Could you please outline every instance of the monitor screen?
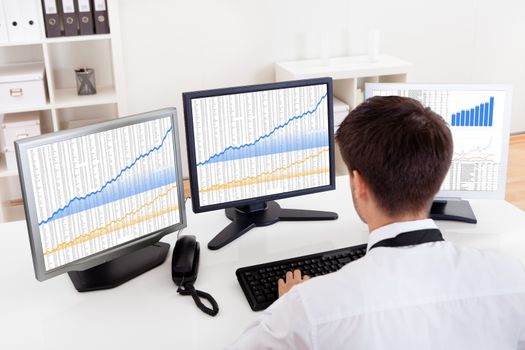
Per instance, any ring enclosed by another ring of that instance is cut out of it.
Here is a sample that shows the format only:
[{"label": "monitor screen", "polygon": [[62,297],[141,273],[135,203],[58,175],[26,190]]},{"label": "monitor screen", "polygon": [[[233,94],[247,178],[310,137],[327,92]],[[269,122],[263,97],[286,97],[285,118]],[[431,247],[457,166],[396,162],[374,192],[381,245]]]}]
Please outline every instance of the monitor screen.
[{"label": "monitor screen", "polygon": [[151,242],[185,224],[183,208],[178,139],[174,109],[170,109],[119,119],[82,128],[64,131],[18,142],[17,147],[26,213],[36,270],[38,279],[45,279],[66,271],[91,267],[119,255],[119,251],[137,244]]},{"label": "monitor screen", "polygon": [[190,172],[192,183],[192,202],[195,212],[236,206],[253,202],[280,198],[326,190],[334,188],[333,151],[333,126],[331,78],[319,79],[185,93],[184,98]]},{"label": "monitor screen", "polygon": [[452,164],[437,196],[448,197],[475,198],[494,198],[503,199],[505,195],[511,104],[511,87],[507,85],[455,84],[410,84],[368,83],[365,89],[365,97],[396,95],[410,97],[420,101],[424,106],[429,107],[435,112],[442,116],[449,125],[453,136],[454,148]]}]

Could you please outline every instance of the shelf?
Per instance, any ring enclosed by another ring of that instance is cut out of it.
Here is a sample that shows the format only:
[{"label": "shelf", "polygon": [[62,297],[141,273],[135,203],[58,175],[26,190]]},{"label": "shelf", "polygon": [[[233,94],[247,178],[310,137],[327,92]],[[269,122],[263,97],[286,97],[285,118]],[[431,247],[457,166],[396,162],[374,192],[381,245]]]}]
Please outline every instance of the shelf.
[{"label": "shelf", "polygon": [[118,101],[114,86],[102,86],[97,88],[97,93],[93,95],[78,96],[76,88],[61,89],[55,90],[55,102],[52,106],[57,109],[88,106],[115,103]]},{"label": "shelf", "polygon": [[79,42],[88,41],[103,40],[107,40],[111,39],[111,34],[94,34],[92,35],[88,35],[66,36],[43,39],[45,40],[43,41],[49,44],[60,43]]},{"label": "shelf", "polygon": [[52,44],[59,43],[80,42],[84,41],[107,40],[111,39],[111,34],[95,34],[93,35],[85,35],[69,36],[65,36],[50,38],[44,38],[40,40],[35,41],[21,42],[12,42],[0,43],[0,47],[28,46],[37,45],[41,45],[44,43]]},{"label": "shelf", "polygon": [[0,110],[0,114],[15,113],[27,112],[34,111],[40,111],[47,110],[51,109],[51,105],[48,103],[45,105],[43,105],[31,107],[32,106],[26,107],[28,106],[20,107],[14,107]]},{"label": "shelf", "polygon": [[335,79],[348,79],[372,76],[404,74],[413,64],[396,57],[388,55],[380,55],[378,62],[370,62],[367,55],[363,56],[339,57],[329,59],[329,64],[323,66],[320,59],[295,61],[276,63],[275,66],[277,80],[302,79],[316,78],[329,76]]},{"label": "shelf", "polygon": [[[125,74],[122,64],[123,60],[120,30],[119,0],[107,1],[109,22],[113,33],[70,36],[64,36],[49,38],[45,37],[45,25],[42,14],[43,6],[41,0],[23,0],[35,2],[39,15],[40,35],[32,37],[31,41],[0,43],[0,65],[39,61],[44,62],[46,73],[44,80],[47,87],[48,99],[40,101],[41,105],[29,107],[23,104],[19,108],[0,104],[0,117],[6,113],[37,112],[40,116],[41,133],[44,134],[110,119],[125,115],[123,81]],[[20,203],[21,192],[17,169],[7,170],[5,155],[0,149],[0,223],[23,218],[23,207]],[[77,96],[76,79],[74,69],[79,67],[89,67],[96,70],[97,95]]]},{"label": "shelf", "polygon": [[9,47],[20,46],[24,46],[41,45],[42,43],[42,41],[30,41],[26,42],[12,42],[0,43],[0,47]]}]

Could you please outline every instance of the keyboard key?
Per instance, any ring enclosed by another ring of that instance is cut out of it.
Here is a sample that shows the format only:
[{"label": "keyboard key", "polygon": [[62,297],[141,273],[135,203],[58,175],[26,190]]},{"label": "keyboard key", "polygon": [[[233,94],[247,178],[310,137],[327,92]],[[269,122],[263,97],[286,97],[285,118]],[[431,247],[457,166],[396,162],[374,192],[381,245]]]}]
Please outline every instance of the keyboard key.
[{"label": "keyboard key", "polygon": [[352,261],[352,259],[348,257],[346,257],[338,259],[338,262],[342,264],[345,264],[351,261]]}]

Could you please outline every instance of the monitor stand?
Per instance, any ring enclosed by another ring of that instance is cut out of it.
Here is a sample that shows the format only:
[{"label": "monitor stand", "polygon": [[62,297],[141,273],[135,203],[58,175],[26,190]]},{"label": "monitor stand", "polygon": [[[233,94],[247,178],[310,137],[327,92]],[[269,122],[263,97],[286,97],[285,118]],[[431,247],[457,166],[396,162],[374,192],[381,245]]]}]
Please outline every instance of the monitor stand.
[{"label": "monitor stand", "polygon": [[464,200],[454,199],[434,199],[429,215],[430,218],[436,220],[443,220],[458,221],[476,224],[477,220],[468,201]]},{"label": "monitor stand", "polygon": [[104,263],[83,271],[73,271],[67,272],[78,292],[90,291],[113,288],[132,279],[133,278],[161,264],[165,261],[170,245],[163,242],[158,242]]},{"label": "monitor stand", "polygon": [[338,214],[333,212],[293,209],[282,209],[279,204],[274,201],[269,201],[249,205],[225,209],[226,216],[233,221],[208,243],[209,250],[217,250],[243,235],[251,229],[257,226],[265,226],[273,224],[279,221],[306,221],[329,220],[334,220],[338,218]]}]

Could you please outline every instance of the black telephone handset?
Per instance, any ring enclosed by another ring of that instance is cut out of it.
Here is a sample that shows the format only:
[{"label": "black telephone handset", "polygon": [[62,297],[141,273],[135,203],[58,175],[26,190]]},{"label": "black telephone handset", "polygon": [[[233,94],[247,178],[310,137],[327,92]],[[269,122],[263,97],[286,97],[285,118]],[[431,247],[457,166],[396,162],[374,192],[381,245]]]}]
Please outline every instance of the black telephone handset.
[{"label": "black telephone handset", "polygon": [[172,278],[176,285],[183,285],[187,283],[192,283],[196,281],[198,272],[199,265],[200,245],[196,240],[195,236],[186,235],[177,240],[173,253],[172,266]]},{"label": "black telephone handset", "polygon": [[[211,316],[217,315],[219,310],[218,304],[212,296],[208,293],[194,289],[194,282],[196,281],[199,267],[200,246],[195,236],[189,235],[185,235],[178,239],[173,250],[172,265],[172,278],[174,282],[178,287],[177,292],[182,295],[191,295],[200,310]],[[203,304],[200,298],[206,299],[210,304],[212,309]]]}]

